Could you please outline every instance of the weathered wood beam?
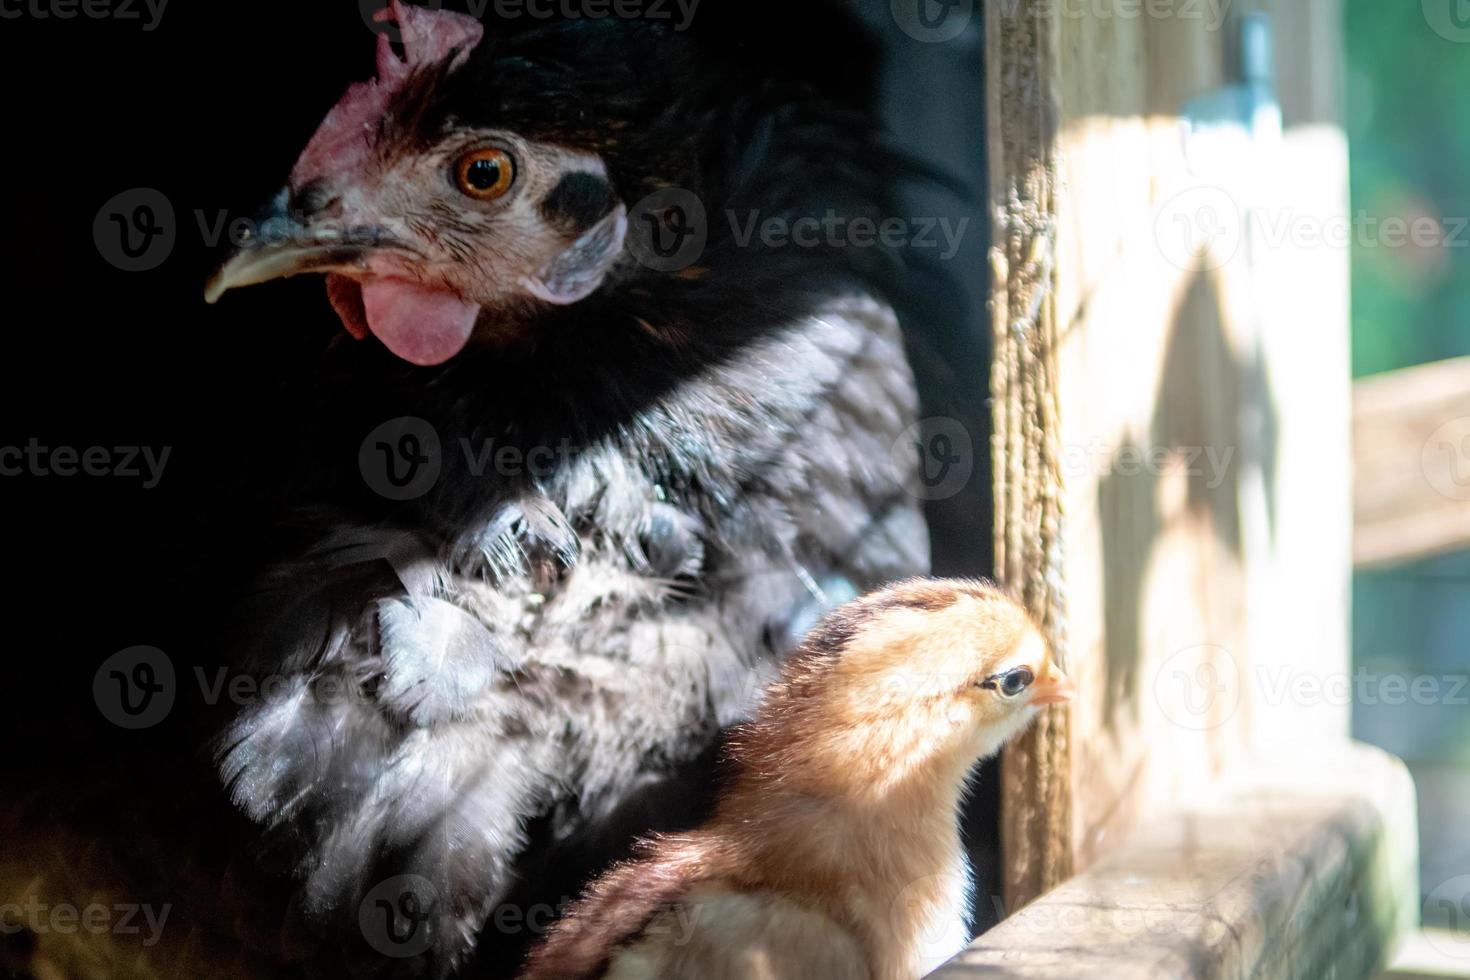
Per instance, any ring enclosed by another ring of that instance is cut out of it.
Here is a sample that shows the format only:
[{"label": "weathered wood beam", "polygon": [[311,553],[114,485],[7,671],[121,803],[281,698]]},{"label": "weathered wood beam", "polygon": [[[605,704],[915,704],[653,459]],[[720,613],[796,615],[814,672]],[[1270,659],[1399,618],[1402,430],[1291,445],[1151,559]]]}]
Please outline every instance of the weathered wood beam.
[{"label": "weathered wood beam", "polygon": [[[1055,226],[1057,43],[1058,26],[1054,8],[1043,0],[1020,0],[1017,5],[985,4],[988,150],[994,218],[991,256],[993,361],[991,369],[996,577],[1019,595],[1032,612],[1060,662],[1068,669],[1064,598],[1060,591],[1061,485],[1056,357],[1058,336],[1055,296]],[[1053,707],[1005,750],[1002,760],[1001,854],[1006,905],[1016,908],[1070,875],[1074,865],[1072,818],[1072,749],[1069,713]]]},{"label": "weathered wood beam", "polygon": [[1419,911],[1415,798],[1412,780],[1400,761],[1365,745],[1341,745],[1289,765],[1273,760],[1222,786],[1219,797],[1156,819],[1094,865],[980,936],[971,948],[932,976],[945,980],[984,977],[1030,980],[1094,977],[1127,980],[1238,978],[1371,977],[1383,967],[1400,938],[1417,925]]},{"label": "weathered wood beam", "polygon": [[1355,468],[1354,491],[1354,561],[1359,566],[1390,564],[1470,547],[1470,356],[1367,377],[1354,385],[1353,429]]}]

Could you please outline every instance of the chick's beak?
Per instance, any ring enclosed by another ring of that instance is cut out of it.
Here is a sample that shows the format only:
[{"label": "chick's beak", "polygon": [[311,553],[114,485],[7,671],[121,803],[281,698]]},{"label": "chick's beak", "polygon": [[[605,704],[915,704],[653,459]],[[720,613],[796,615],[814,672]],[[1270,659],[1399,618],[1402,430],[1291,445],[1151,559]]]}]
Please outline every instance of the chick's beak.
[{"label": "chick's beak", "polygon": [[1030,701],[1032,705],[1046,705],[1070,702],[1076,694],[1076,688],[1067,676],[1053,667],[1045,677],[1032,686],[1032,695]]},{"label": "chick's beak", "polygon": [[283,189],[257,218],[248,236],[206,283],[204,299],[212,305],[228,290],[306,273],[336,272],[361,275],[366,269],[369,256],[381,237],[375,229],[358,229],[347,235],[341,228],[318,227],[308,218],[300,218],[288,212],[289,190]]}]

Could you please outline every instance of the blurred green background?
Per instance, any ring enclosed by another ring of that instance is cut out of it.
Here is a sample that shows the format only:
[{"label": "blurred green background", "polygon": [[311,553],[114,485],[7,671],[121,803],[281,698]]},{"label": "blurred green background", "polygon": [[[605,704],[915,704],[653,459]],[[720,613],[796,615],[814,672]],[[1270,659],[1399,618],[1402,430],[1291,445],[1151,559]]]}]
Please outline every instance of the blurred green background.
[{"label": "blurred green background", "polygon": [[[1351,158],[1351,208],[1356,222],[1428,216],[1438,220],[1445,236],[1443,245],[1388,247],[1359,232],[1352,251],[1353,299],[1352,341],[1355,378],[1470,353],[1470,138],[1470,1],[1437,0],[1464,17],[1465,37],[1455,40],[1434,31],[1421,0],[1346,0],[1347,116]],[[1431,676],[1440,679],[1445,698],[1430,704],[1388,704],[1386,698],[1358,697],[1353,705],[1355,736],[1383,746],[1409,762],[1419,787],[1423,890],[1470,870],[1470,684],[1455,693],[1454,686],[1470,672],[1470,554],[1457,554],[1355,575],[1353,590],[1354,669],[1369,675]]]}]

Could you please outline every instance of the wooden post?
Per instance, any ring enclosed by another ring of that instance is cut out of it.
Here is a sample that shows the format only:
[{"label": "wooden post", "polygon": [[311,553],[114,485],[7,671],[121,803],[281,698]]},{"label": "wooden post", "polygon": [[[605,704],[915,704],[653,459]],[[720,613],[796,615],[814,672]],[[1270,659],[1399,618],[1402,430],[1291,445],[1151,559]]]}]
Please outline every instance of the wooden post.
[{"label": "wooden post", "polygon": [[1082,692],[1068,712],[1051,711],[1002,757],[1003,894],[1008,914],[1107,854],[1139,824],[1201,795],[1260,751],[1342,744],[1347,735],[1347,709],[1337,703],[1299,704],[1274,693],[1303,676],[1322,684],[1346,674],[1350,512],[1347,253],[1329,233],[1347,220],[1346,147],[1331,94],[1341,64],[1324,0],[1254,0],[1239,4],[1061,4],[1046,0],[998,0],[985,8],[995,362],[992,367],[997,575],[1028,602]]},{"label": "wooden post", "polygon": [[[986,4],[988,106],[994,219],[992,317],[995,347],[991,386],[995,427],[992,450],[995,477],[996,567],[999,579],[1022,595],[1065,668],[1066,642],[1059,548],[1062,531],[1056,353],[1054,166],[1055,135],[1056,25],[1050,5],[1024,0],[1017,4]],[[1068,877],[1073,871],[1069,714],[1050,708],[1025,735],[1007,749],[1002,761],[1003,898],[1011,912]]]}]

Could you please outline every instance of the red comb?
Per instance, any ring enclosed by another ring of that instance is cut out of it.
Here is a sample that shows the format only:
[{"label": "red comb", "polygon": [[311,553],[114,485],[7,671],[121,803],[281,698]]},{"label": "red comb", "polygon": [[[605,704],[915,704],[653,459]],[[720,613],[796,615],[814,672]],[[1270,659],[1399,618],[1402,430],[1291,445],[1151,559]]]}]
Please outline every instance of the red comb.
[{"label": "red comb", "polygon": [[416,69],[440,63],[454,55],[457,64],[481,41],[484,26],[475,18],[458,13],[408,5],[391,0],[388,7],[375,13],[374,21],[395,26],[405,54],[401,59],[394,52],[388,31],[379,34],[377,42],[377,79],[353,84],[327,114],[297,160],[290,175],[291,186],[298,187],[313,179],[356,171],[368,155],[371,136],[385,113],[393,94]]}]

